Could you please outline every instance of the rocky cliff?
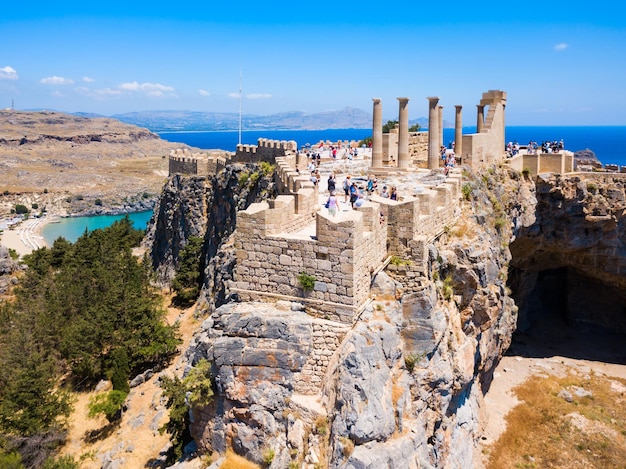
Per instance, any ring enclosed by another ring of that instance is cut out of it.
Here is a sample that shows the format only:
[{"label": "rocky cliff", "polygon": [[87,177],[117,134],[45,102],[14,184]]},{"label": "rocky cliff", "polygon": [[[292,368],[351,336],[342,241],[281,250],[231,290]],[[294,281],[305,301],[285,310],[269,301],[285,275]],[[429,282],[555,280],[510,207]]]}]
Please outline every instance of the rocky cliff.
[{"label": "rocky cliff", "polygon": [[626,219],[626,179],[622,175],[592,173],[560,176],[552,174],[539,175],[536,184],[537,203],[534,212],[536,220],[519,230],[511,248],[513,254],[512,271],[512,284],[520,311],[520,329],[525,332],[542,318],[551,317],[580,330],[602,330],[626,334]]},{"label": "rocky cliff", "polygon": [[153,265],[162,284],[169,284],[175,274],[180,252],[186,245],[191,235],[204,238],[201,267],[202,271],[203,298],[209,300],[208,307],[213,308],[215,304],[223,302],[225,297],[224,287],[227,280],[231,278],[232,266],[235,260],[229,239],[235,228],[237,211],[246,209],[251,203],[276,195],[272,180],[255,164],[232,164],[215,176],[192,176],[174,175],[168,179],[147,229],[144,245],[148,250]]},{"label": "rocky cliff", "polygon": [[[165,234],[180,246],[186,235],[199,233],[205,237],[205,320],[186,354],[189,368],[202,359],[212,362],[217,392],[211,405],[193,407],[191,432],[200,450],[224,452],[229,447],[247,458],[271,468],[360,468],[474,467],[472,453],[480,434],[481,407],[497,363],[511,343],[521,306],[520,325],[531,324],[551,297],[544,289],[567,287],[557,302],[576,322],[601,327],[623,328],[624,244],[624,185],[620,178],[590,181],[551,175],[528,181],[515,171],[494,167],[479,174],[466,175],[458,222],[428,244],[428,274],[417,277],[407,261],[391,264],[372,278],[371,301],[352,326],[309,316],[300,303],[224,303],[234,261],[227,242],[235,227],[235,199],[221,208],[214,205],[234,189],[216,190],[217,179],[200,192],[210,193],[192,226],[182,222],[174,207],[187,206],[186,195],[195,193],[191,178],[165,196],[161,203],[171,208],[162,212],[169,229],[153,231],[151,245],[158,246]],[[153,249],[168,265],[168,276],[175,271],[174,247]],[[218,177],[223,187],[238,177],[232,172]],[[565,270],[556,283],[549,278]],[[600,295],[589,294],[599,288]]]}]

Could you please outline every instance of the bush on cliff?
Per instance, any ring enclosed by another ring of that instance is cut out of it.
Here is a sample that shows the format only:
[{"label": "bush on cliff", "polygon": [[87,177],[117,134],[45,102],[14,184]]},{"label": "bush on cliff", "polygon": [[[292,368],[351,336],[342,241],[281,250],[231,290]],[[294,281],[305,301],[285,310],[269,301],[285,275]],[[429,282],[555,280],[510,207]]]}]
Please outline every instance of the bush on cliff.
[{"label": "bush on cliff", "polygon": [[187,244],[180,253],[178,270],[172,282],[172,288],[176,294],[174,301],[177,305],[184,306],[190,306],[195,302],[199,295],[201,283],[201,258],[203,238],[195,236],[191,236],[188,240]]},{"label": "bush on cliff", "polygon": [[184,446],[192,440],[189,430],[190,424],[189,407],[195,405],[207,405],[211,403],[214,393],[214,379],[211,369],[211,363],[206,360],[200,360],[181,381],[178,377],[170,378],[166,376],[161,378],[161,386],[163,390],[163,395],[167,398],[166,406],[169,410],[169,421],[158,430],[162,433],[166,432],[170,433],[172,445],[168,455],[168,461],[172,462],[181,457]]}]

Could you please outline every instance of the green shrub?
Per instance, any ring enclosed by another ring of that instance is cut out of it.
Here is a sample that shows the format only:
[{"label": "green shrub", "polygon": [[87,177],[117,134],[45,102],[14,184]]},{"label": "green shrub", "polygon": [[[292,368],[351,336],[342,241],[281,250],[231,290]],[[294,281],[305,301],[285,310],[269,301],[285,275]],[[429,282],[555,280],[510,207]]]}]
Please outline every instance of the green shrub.
[{"label": "green shrub", "polygon": [[21,204],[16,204],[15,209],[15,213],[20,214],[25,214],[29,213],[29,211],[27,207],[25,205]]},{"label": "green shrub", "polygon": [[298,282],[300,286],[305,292],[312,291],[314,287],[316,280],[315,276],[308,274],[305,272],[301,272],[301,273],[297,278]]},{"label": "green shrub", "polygon": [[161,386],[164,396],[167,400],[166,405],[169,411],[169,421],[159,428],[160,433],[168,432],[171,436],[172,446],[168,452],[168,461],[175,461],[181,456],[184,446],[192,440],[189,430],[190,423],[189,404],[207,405],[211,402],[213,395],[214,379],[211,371],[212,367],[211,363],[206,360],[200,360],[181,381],[178,377],[170,378],[166,376],[161,378]]},{"label": "green shrub", "polygon": [[454,294],[453,284],[452,277],[448,276],[443,280],[442,294],[445,299],[449,301],[453,296]]},{"label": "green shrub", "polygon": [[494,227],[499,231],[505,226],[507,222],[505,218],[501,217],[499,217],[495,219],[494,223]]},{"label": "green shrub", "polygon": [[390,263],[397,266],[404,265],[411,265],[411,260],[409,259],[403,259],[402,257],[395,255],[394,254],[391,258]]},{"label": "green shrub", "polygon": [[249,173],[242,172],[239,176],[238,181],[239,187],[242,187],[246,185],[248,181],[250,176]]},{"label": "green shrub", "polygon": [[103,204],[102,200],[100,198],[96,198],[94,204],[97,206],[102,206]]},{"label": "green shrub", "polygon": [[587,190],[590,192],[595,193],[597,192],[599,188],[597,184],[593,182],[588,182],[587,185]]},{"label": "green shrub", "polygon": [[467,183],[462,186],[462,190],[463,198],[466,200],[470,200],[470,196],[472,192],[472,188],[471,184]]},{"label": "green shrub", "polygon": [[418,354],[412,353],[410,354],[404,358],[405,364],[406,367],[409,372],[413,372],[414,369],[417,363],[422,359],[424,355],[422,354]]},{"label": "green shrub", "polygon": [[32,202],[31,207],[33,210],[37,210],[39,207],[38,203],[33,203]]},{"label": "green shrub", "polygon": [[76,195],[75,199],[79,201],[80,201],[84,200],[84,196],[79,194],[80,195]]},{"label": "green shrub", "polygon": [[106,393],[97,394],[90,399],[88,406],[88,417],[93,418],[102,413],[110,423],[111,422],[121,419],[121,409],[128,393],[123,391],[116,390],[112,390]]},{"label": "green shrub", "polygon": [[524,168],[522,171],[522,176],[523,174],[524,178],[528,179],[530,175],[530,171],[529,168]]},{"label": "green shrub", "polygon": [[4,194],[5,196],[10,194],[9,190],[4,190],[3,192],[3,196]]},{"label": "green shrub", "polygon": [[264,462],[267,466],[271,465],[272,462],[275,456],[275,452],[274,449],[270,448],[264,452],[263,457]]},{"label": "green shrub", "polygon": [[261,162],[260,165],[261,170],[262,174],[266,177],[273,173],[275,169],[275,165],[273,165],[267,162]]}]

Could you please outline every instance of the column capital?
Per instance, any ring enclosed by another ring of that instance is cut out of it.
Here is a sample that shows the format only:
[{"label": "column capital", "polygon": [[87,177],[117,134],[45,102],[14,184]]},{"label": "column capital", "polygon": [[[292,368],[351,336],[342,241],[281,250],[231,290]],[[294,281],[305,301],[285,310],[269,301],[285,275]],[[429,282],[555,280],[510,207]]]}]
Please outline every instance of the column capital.
[{"label": "column capital", "polygon": [[375,103],[373,104],[378,104],[382,101],[381,98],[372,98],[372,101]]},{"label": "column capital", "polygon": [[402,103],[404,103],[408,102],[410,98],[404,97],[398,97],[397,100]]},{"label": "column capital", "polygon": [[438,102],[440,98],[438,97],[427,97],[428,101],[432,103],[436,103]]},{"label": "column capital", "polygon": [[461,105],[455,105],[455,108],[458,110],[462,109],[463,106]]}]

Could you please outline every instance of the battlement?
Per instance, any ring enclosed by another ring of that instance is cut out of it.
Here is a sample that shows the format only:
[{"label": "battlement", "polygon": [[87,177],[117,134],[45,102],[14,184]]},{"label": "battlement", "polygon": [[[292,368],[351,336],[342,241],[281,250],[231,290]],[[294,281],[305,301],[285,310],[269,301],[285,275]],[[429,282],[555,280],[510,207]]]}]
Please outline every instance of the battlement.
[{"label": "battlement", "polygon": [[252,162],[250,163],[265,161],[274,163],[275,159],[297,151],[297,143],[294,141],[283,141],[259,138],[257,145],[241,144],[237,145],[237,149],[235,154],[232,159],[233,162]]},{"label": "battlement", "polygon": [[208,174],[215,174],[220,166],[219,160],[229,161],[229,153],[220,151],[204,152],[192,152],[185,147],[180,149],[174,149],[170,151],[169,160],[169,175],[177,174],[206,176]]},{"label": "battlement", "polygon": [[[416,188],[414,193],[398,201],[373,195],[355,210],[341,211],[335,216],[331,216],[326,209],[320,208],[317,187],[297,171],[295,154],[276,159],[277,168],[275,181],[280,194],[276,199],[250,205],[245,211],[238,212],[235,246],[237,253],[237,263],[231,288],[242,300],[283,299],[302,302],[307,305],[311,314],[351,324],[368,300],[372,273],[380,269],[391,254],[415,261],[415,270],[426,274],[427,262],[427,244],[458,217],[461,188],[461,174],[455,173],[426,187]],[[299,277],[304,273],[312,277],[315,281],[311,291],[303,290]],[[423,175],[431,175],[430,171],[424,171]]]}]

